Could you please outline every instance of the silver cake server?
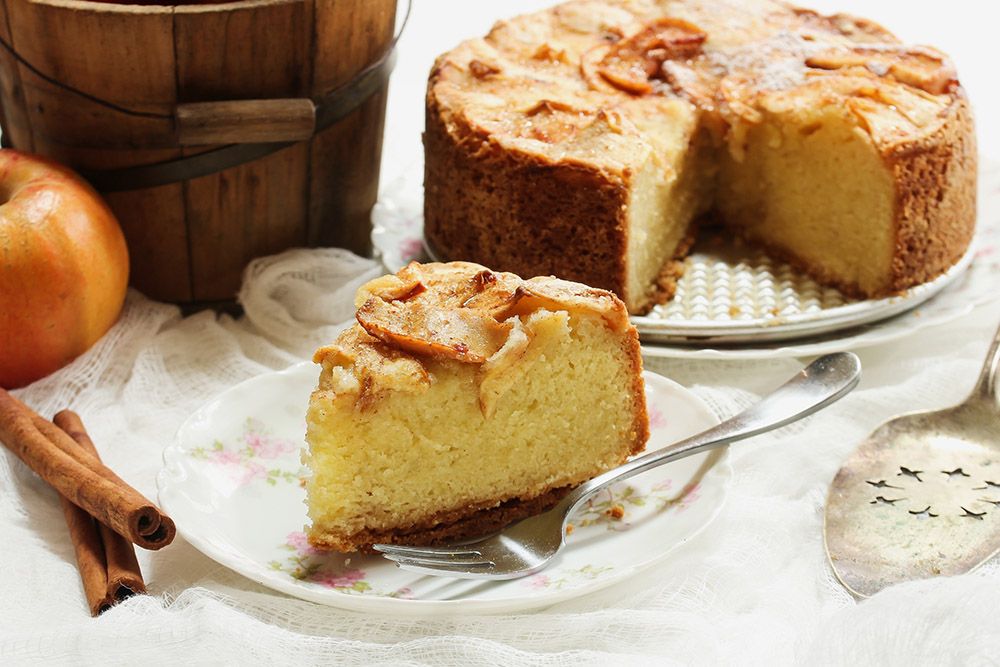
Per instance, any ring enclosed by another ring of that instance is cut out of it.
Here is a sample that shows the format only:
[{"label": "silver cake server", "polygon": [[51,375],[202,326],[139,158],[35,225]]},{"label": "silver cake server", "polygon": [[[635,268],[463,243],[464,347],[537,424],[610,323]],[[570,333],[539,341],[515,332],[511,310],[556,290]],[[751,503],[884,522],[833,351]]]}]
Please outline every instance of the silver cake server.
[{"label": "silver cake server", "polygon": [[1000,362],[1000,331],[996,332],[976,389],[963,403],[945,410],[920,412],[894,418],[877,428],[851,455],[836,476],[830,488],[825,513],[825,540],[828,557],[838,579],[857,597],[867,597],[892,584],[908,580],[966,573],[1000,552],[1000,410],[997,373]]}]

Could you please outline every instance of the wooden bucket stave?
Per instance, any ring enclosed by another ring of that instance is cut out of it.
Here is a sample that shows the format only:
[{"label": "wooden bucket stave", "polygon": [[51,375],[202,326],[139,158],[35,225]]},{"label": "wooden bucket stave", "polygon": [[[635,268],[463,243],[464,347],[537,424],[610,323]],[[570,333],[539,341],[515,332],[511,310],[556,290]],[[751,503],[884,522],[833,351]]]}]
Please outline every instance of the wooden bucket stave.
[{"label": "wooden bucket stave", "polygon": [[[252,100],[289,100],[300,105],[283,127],[287,139],[302,138],[302,101],[319,99],[348,82],[391,47],[395,15],[395,0],[251,0],[215,5],[143,6],[68,0],[6,0],[0,7],[0,33],[22,59],[20,63],[6,50],[0,52],[0,96],[3,131],[16,148],[44,154],[87,172],[151,164],[217,149],[218,145],[188,146],[198,138],[221,143],[232,141],[231,123],[191,103],[231,101],[245,111]],[[105,196],[123,224],[132,257],[134,285],[154,298],[185,303],[232,299],[244,265],[254,257],[301,245],[334,245],[365,254],[370,251],[368,214],[376,198],[386,91],[384,84],[347,115],[310,138],[256,160],[204,176],[144,189],[107,192]],[[46,77],[128,109],[126,114],[71,92]],[[268,102],[270,128],[280,124]],[[201,136],[182,131],[201,128]]]}]

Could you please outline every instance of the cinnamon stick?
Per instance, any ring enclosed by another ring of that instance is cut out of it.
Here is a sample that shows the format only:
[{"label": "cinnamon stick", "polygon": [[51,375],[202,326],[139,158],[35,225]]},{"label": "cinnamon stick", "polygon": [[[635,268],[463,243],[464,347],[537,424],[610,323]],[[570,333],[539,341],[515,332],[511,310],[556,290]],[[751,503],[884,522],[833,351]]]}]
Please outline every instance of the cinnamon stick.
[{"label": "cinnamon stick", "polygon": [[83,510],[69,501],[65,497],[59,496],[70,537],[74,547],[77,563],[91,615],[96,616],[109,608],[112,603],[107,594],[107,574],[103,544],[96,524],[93,518]]},{"label": "cinnamon stick", "polygon": [[[103,549],[103,586],[101,598],[96,607],[89,591],[83,564],[80,560],[80,548],[77,546],[77,557],[92,613],[95,617],[109,606],[137,594],[144,594],[146,590],[132,543],[103,524],[95,524],[92,518],[81,510],[62,498],[65,513],[67,505],[85,515],[96,529]],[[63,410],[55,415],[53,423],[66,433],[84,450],[100,461],[98,452],[78,415],[70,410]]]},{"label": "cinnamon stick", "polygon": [[157,507],[105,466],[93,455],[81,449],[70,436],[0,388],[0,441],[58,492],[100,522],[139,546],[149,549],[159,549],[171,542],[176,532],[173,521],[159,511]]}]

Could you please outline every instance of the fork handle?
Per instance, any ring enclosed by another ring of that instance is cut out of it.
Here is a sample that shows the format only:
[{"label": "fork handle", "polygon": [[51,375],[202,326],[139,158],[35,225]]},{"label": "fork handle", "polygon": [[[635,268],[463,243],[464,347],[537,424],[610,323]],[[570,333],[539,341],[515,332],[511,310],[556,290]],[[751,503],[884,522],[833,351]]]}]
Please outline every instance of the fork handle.
[{"label": "fork handle", "polygon": [[841,352],[820,357],[804,368],[786,383],[751,407],[712,428],[669,446],[644,455],[588,481],[569,493],[560,503],[566,519],[574,509],[601,490],[612,484],[632,477],[664,464],[778,428],[816,412],[845,396],[858,384],[861,374],[861,364],[857,356],[849,352]]},{"label": "fork handle", "polygon": [[995,403],[998,399],[998,370],[1000,370],[1000,329],[998,329],[993,339],[973,395],[983,400]]}]

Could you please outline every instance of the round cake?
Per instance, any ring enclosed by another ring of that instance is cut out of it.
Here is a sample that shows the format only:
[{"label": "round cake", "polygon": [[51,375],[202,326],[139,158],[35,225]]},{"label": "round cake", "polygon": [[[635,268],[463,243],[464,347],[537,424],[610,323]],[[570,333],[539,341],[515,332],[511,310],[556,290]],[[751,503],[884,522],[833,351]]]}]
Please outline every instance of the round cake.
[{"label": "round cake", "polygon": [[443,259],[472,261],[524,276],[551,275],[615,291],[635,314],[672,295],[674,278],[701,222],[712,221],[849,295],[862,298],[887,296],[940,275],[963,256],[975,227],[976,152],[974,128],[968,100],[946,55],[930,47],[905,45],[884,28],[868,20],[842,15],[827,16],[771,0],[574,0],[545,11],[499,22],[485,38],[466,41],[438,59],[429,78],[425,138],[425,233],[429,246]]}]

